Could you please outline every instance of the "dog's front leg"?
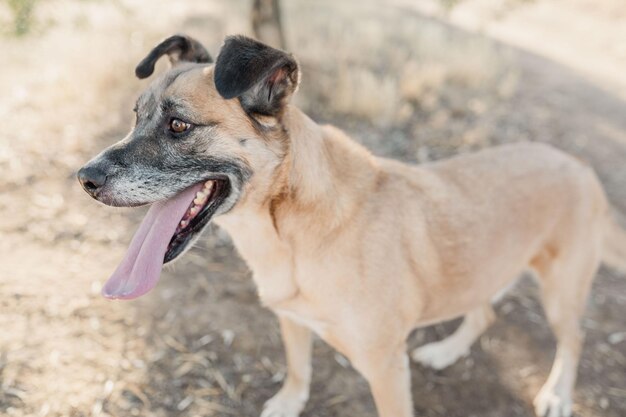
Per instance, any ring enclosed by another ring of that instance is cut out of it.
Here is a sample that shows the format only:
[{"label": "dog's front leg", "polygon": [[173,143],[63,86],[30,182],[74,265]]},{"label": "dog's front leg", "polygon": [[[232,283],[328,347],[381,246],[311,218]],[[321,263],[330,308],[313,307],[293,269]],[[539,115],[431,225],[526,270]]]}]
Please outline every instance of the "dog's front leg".
[{"label": "dog's front leg", "polygon": [[296,323],[285,317],[279,316],[279,320],[284,344],[287,363],[287,375],[283,386],[277,394],[266,402],[261,417],[298,417],[308,399],[311,375],[311,349],[312,344],[311,331],[307,328]]},{"label": "dog's front leg", "polygon": [[404,347],[396,349],[390,349],[386,347],[381,349],[375,349],[361,350],[350,358],[353,365],[368,381],[374,398],[379,417],[413,417],[413,411],[410,384],[410,372],[408,356],[405,351]]}]

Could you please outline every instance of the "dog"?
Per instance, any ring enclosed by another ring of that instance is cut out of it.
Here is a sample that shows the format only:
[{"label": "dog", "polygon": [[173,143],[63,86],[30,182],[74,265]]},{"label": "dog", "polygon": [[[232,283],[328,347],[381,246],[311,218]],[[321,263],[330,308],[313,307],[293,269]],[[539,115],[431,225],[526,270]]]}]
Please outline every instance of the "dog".
[{"label": "dog", "polygon": [[558,342],[554,366],[534,402],[537,416],[570,417],[582,336],[579,324],[594,274],[603,258],[624,268],[626,234],[612,222],[604,191],[592,168],[549,145],[530,143],[505,145],[435,163],[412,165],[374,156],[335,127],[318,125],[289,102],[300,84],[299,64],[292,55],[243,36],[227,37],[215,62],[199,42],[185,35],[175,35],[158,44],[135,69],[139,79],[152,75],[156,60],[167,54],[173,66],[154,80],[136,102],[136,123],[127,137],[100,153],[77,172],[85,192],[106,205],[126,207],[152,204],[122,261],[102,290],[105,298],[133,299],[155,287],[163,265],[180,257],[212,220],[227,231],[252,271],[261,302],[278,315],[289,370],[281,390],[265,404],[261,417],[294,417],[300,414],[309,396],[312,331],[345,356],[368,381],[380,417],[409,417],[413,414],[406,338],[415,328],[463,316],[462,324],[449,338],[417,348],[411,356],[420,363],[440,370],[468,353],[471,345],[494,321],[492,303],[526,268],[536,272],[545,311]]}]

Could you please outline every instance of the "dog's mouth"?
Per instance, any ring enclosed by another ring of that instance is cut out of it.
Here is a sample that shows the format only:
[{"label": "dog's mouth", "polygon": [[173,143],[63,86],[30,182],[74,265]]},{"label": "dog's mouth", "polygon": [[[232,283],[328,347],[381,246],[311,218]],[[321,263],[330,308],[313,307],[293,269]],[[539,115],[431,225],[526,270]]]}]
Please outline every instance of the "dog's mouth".
[{"label": "dog's mouth", "polygon": [[152,289],[158,281],[163,265],[179,257],[206,226],[231,193],[231,183],[225,177],[206,180],[190,187],[166,200],[153,203],[134,236],[123,260],[104,286],[102,293],[106,298],[117,299],[131,299],[139,297]]},{"label": "dog's mouth", "polygon": [[168,245],[167,250],[164,256],[164,263],[167,263],[177,258],[189,245],[210,221],[217,210],[229,195],[230,183],[224,179],[214,179],[204,182],[201,189],[197,191],[188,208],[180,220]]}]

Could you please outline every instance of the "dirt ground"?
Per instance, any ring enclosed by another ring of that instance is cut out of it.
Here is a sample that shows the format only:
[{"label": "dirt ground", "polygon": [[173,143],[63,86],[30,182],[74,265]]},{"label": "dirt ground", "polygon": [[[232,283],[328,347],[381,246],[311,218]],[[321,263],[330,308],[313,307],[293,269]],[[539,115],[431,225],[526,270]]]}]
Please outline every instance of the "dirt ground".
[{"label": "dirt ground", "polygon": [[[0,416],[186,416],[258,416],[264,401],[279,388],[285,369],[277,323],[272,314],[260,305],[249,273],[225,233],[214,227],[184,259],[165,271],[156,290],[133,302],[110,302],[98,296],[101,286],[120,260],[145,209],[115,209],[95,203],[77,185],[75,170],[102,148],[124,136],[131,122],[134,99],[147,82],[134,79],[133,68],[156,41],[174,32],[187,32],[202,40],[215,56],[225,34],[249,32],[249,1],[190,0],[183,2],[136,0],[97,1],[51,0],[36,5],[31,34],[20,38],[0,37],[3,67],[0,73],[0,115],[5,122],[0,137]],[[298,1],[283,2],[289,48],[300,58],[304,76],[297,103],[316,119],[338,125],[376,153],[413,162],[423,162],[516,140],[549,142],[580,157],[597,169],[619,218],[626,214],[626,37],[626,7],[618,0],[461,1],[449,11],[436,1]],[[469,357],[439,373],[412,364],[412,386],[416,415],[459,417],[532,417],[531,400],[546,379],[554,352],[554,339],[546,324],[534,284],[526,277],[497,305],[498,321],[477,343]],[[587,335],[575,397],[576,417],[622,417],[626,415],[626,275],[603,267],[598,274],[583,325]],[[304,417],[375,417],[374,405],[365,382],[344,359],[319,340],[315,342],[312,393]],[[411,347],[446,336],[457,326],[457,321],[417,330],[410,339]],[[0,28],[11,17],[0,2]]]}]

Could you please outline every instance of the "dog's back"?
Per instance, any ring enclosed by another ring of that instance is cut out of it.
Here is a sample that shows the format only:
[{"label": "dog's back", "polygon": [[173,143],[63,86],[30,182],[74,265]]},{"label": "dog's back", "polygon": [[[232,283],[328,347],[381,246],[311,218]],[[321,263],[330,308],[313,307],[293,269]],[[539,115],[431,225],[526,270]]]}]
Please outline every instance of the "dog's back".
[{"label": "dog's back", "polygon": [[[543,144],[522,143],[502,146],[442,161],[413,167],[387,160],[381,160],[382,170],[388,174],[391,192],[381,191],[385,196],[376,199],[384,202],[396,215],[403,217],[404,229],[426,234],[438,257],[432,261],[433,268],[421,278],[425,290],[437,294],[446,293],[445,297],[427,297],[434,300],[427,305],[420,320],[428,321],[447,316],[458,315],[491,298],[532,262],[547,246],[556,251],[573,244],[586,247],[590,245],[590,233],[603,230],[602,224],[607,218],[607,200],[594,171],[578,160],[554,148]],[[416,261],[424,264],[425,252],[423,247],[414,247],[412,255]],[[456,299],[456,308],[451,311],[446,299]]]}]

